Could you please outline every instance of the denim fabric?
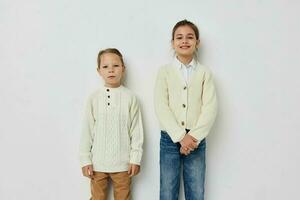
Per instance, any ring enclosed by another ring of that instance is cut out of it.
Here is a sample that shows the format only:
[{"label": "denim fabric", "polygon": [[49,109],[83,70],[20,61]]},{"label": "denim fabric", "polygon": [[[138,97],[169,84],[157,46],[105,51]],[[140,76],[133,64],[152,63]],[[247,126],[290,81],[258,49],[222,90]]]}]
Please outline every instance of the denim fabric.
[{"label": "denim fabric", "polygon": [[181,174],[181,166],[183,169],[183,176],[185,199],[188,200],[204,200],[204,193],[205,171],[206,166],[205,161],[205,157],[206,143],[205,139],[201,141],[198,147],[187,156],[180,154],[180,143],[173,143],[171,139],[167,133],[161,130],[160,149],[160,200],[177,200],[179,195],[180,180]]}]

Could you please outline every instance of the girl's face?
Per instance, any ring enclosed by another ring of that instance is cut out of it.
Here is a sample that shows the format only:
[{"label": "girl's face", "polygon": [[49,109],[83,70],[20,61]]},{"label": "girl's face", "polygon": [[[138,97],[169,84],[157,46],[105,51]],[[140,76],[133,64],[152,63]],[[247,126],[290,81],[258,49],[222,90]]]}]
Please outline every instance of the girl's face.
[{"label": "girl's face", "polygon": [[119,56],[113,53],[104,53],[101,57],[100,68],[98,68],[98,72],[105,82],[105,86],[110,87],[119,87],[121,84],[121,80],[124,73],[124,70],[125,68]]},{"label": "girl's face", "polygon": [[196,39],[196,36],[194,31],[190,26],[186,25],[185,26],[181,26],[177,28],[174,34],[174,38],[172,41],[172,46],[176,53],[178,57],[193,57],[194,53],[199,45],[199,40]]}]

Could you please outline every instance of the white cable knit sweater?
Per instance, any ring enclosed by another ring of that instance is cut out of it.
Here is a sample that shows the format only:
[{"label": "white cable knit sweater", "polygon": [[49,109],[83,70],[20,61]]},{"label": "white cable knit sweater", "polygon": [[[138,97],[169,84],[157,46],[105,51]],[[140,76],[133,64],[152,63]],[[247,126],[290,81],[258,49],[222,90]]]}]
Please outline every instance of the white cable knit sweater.
[{"label": "white cable knit sweater", "polygon": [[121,85],[120,87],[114,88],[102,87],[91,95],[88,99],[84,120],[82,135],[80,143],[80,158],[81,166],[84,166],[92,164],[95,171],[104,172],[116,172],[127,171],[129,163],[140,165],[141,159],[142,158],[143,132],[142,120],[139,105],[136,98],[130,90]]}]

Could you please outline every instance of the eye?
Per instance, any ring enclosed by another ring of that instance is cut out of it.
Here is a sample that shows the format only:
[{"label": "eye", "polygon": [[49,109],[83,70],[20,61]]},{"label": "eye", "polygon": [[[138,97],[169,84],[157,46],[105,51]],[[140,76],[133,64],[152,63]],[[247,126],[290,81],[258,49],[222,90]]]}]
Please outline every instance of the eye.
[{"label": "eye", "polygon": [[189,36],[188,39],[194,39],[194,37],[193,36]]},{"label": "eye", "polygon": [[178,40],[182,39],[182,37],[176,37],[177,41]]},{"label": "eye", "polygon": [[112,66],[116,67],[120,67],[119,66],[118,64],[116,64]]},{"label": "eye", "polygon": [[107,68],[109,66],[105,65],[103,66],[101,67],[103,68]]}]

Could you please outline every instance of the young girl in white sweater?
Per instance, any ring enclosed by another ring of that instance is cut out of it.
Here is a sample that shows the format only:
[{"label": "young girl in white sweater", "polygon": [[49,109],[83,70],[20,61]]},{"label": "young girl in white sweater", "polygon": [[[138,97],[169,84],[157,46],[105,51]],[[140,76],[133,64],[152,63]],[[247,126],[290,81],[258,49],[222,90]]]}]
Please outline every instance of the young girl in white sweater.
[{"label": "young girl in white sweater", "polygon": [[84,120],[84,125],[80,145],[80,159],[83,175],[91,179],[91,188],[92,200],[105,200],[107,197],[107,187],[109,177],[112,181],[114,192],[114,199],[119,200],[130,199],[130,193],[131,177],[139,173],[143,149],[142,150],[143,138],[143,130],[141,114],[137,99],[132,92],[121,84],[121,80],[125,71],[125,67],[122,55],[117,49],[109,48],[99,52],[98,57],[98,66],[97,70],[99,74],[103,79],[105,83],[100,89],[91,94],[88,100]]}]

